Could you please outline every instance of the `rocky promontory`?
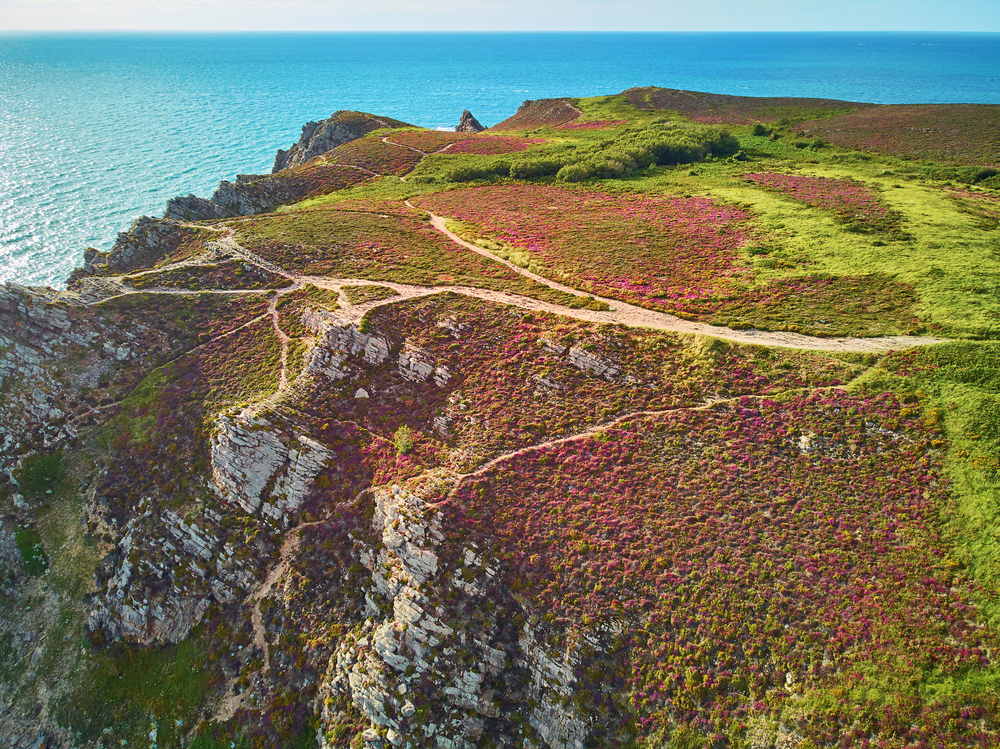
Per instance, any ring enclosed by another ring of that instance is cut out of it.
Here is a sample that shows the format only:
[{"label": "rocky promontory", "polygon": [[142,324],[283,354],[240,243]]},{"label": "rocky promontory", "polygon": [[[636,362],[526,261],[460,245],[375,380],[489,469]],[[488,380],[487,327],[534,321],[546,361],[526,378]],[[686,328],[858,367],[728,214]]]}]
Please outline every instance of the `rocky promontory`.
[{"label": "rocky promontory", "polygon": [[[996,747],[1000,741],[996,551],[1000,343],[996,331],[998,195],[983,164],[925,164],[878,152],[886,133],[858,131],[874,114],[849,103],[713,96],[646,88],[611,97],[527,101],[513,117],[485,132],[467,110],[456,133],[345,110],[307,127],[269,175],[241,175],[208,198],[176,197],[163,218],[138,218],[107,253],[88,249],[65,290],[0,285],[0,738],[4,748],[363,749],[845,749],[859,747]],[[805,117],[851,117],[866,153],[807,139]],[[966,120],[996,112],[968,107]]]}]

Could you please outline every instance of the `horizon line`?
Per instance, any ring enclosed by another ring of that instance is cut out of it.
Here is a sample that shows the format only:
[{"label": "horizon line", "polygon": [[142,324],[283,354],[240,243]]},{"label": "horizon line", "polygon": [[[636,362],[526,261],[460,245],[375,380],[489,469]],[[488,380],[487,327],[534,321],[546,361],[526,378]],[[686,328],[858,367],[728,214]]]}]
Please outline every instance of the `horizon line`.
[{"label": "horizon line", "polygon": [[555,33],[576,34],[640,34],[644,35],[667,34],[770,34],[777,33],[800,34],[955,34],[1000,35],[1000,30],[898,29],[776,29],[758,30],[702,29],[646,30],[634,29],[500,29],[268,29],[173,29],[117,28],[56,29],[30,28],[0,29],[0,34],[113,34],[121,33],[156,34],[307,34],[315,35],[334,34],[551,34]]}]

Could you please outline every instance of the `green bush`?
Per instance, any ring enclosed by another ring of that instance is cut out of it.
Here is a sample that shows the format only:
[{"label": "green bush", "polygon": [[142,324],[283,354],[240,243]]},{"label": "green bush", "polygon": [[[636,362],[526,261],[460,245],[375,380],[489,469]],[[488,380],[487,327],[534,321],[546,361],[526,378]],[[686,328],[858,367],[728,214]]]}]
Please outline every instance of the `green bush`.
[{"label": "green bush", "polygon": [[413,449],[414,443],[414,434],[411,428],[406,425],[401,425],[396,431],[394,435],[393,442],[396,450],[398,454],[403,455],[407,454]]}]

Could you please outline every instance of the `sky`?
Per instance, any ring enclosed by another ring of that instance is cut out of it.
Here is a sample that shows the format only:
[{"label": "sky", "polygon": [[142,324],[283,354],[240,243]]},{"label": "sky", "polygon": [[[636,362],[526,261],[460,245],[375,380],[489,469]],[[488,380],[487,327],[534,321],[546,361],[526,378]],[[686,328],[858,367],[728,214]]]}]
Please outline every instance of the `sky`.
[{"label": "sky", "polygon": [[627,0],[618,3],[607,0],[437,0],[0,0],[0,31],[74,31],[97,30],[192,31],[708,31],[953,31],[1000,32],[1000,2],[996,0],[752,0]]}]

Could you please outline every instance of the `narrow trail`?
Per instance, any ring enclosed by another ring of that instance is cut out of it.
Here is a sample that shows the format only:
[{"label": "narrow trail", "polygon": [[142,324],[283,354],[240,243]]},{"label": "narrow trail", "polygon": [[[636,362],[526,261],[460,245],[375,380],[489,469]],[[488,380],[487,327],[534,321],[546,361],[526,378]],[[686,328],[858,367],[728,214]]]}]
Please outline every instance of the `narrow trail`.
[{"label": "narrow trail", "polygon": [[447,228],[445,218],[427,212],[434,227],[456,244],[500,264],[525,277],[555,290],[581,297],[591,297],[608,305],[611,309],[607,311],[573,309],[553,304],[546,305],[558,314],[597,323],[614,324],[665,331],[692,333],[720,338],[740,343],[758,344],[786,348],[850,352],[879,352],[944,342],[945,339],[913,336],[889,336],[877,338],[822,338],[794,333],[753,330],[739,330],[689,321],[675,316],[650,310],[613,299],[590,295],[533,273],[463,239]]},{"label": "narrow trail", "polygon": [[281,364],[278,389],[274,396],[277,397],[287,389],[289,382],[287,374],[289,348],[292,340],[280,327],[279,313],[277,307],[277,303],[280,297],[276,295],[270,301],[268,307],[268,312],[271,318],[274,331],[279,340],[281,347],[280,362]]},{"label": "narrow trail", "polygon": [[588,438],[633,419],[653,417],[676,413],[706,411],[721,405],[747,401],[760,401],[779,398],[795,394],[811,394],[836,390],[846,390],[865,374],[873,369],[875,364],[863,370],[846,383],[812,388],[791,388],[773,393],[763,394],[745,394],[731,397],[711,399],[698,405],[690,405],[651,410],[641,410],[622,415],[567,436],[525,446],[494,457],[479,466],[474,471],[455,475],[455,484],[443,500],[426,503],[428,507],[438,508],[448,504],[466,481],[483,475],[496,466],[506,461],[544,449]]},{"label": "narrow trail", "polygon": [[[277,290],[279,297],[306,283],[338,293],[345,285],[377,285],[393,289],[397,296],[358,305],[345,304],[337,315],[346,323],[358,323],[369,312],[378,307],[447,292],[531,311],[562,316],[592,323],[622,325],[628,327],[706,335],[739,343],[818,351],[878,353],[945,342],[942,338],[910,336],[890,336],[874,338],[822,338],[788,332],[740,330],[694,322],[608,298],[594,296],[535,274],[468,242],[449,230],[443,217],[430,214],[433,227],[457,244],[525,277],[560,292],[602,301],[611,308],[607,311],[573,308],[511,293],[475,287],[452,285],[420,286],[381,280],[307,275],[288,270],[259,256],[238,243],[232,230],[215,242],[230,255],[292,281],[295,286]],[[265,290],[206,290],[148,289],[130,291],[88,303],[94,305],[136,293],[191,295],[206,293],[223,294],[264,294]]]},{"label": "narrow trail", "polygon": [[414,147],[401,144],[393,142],[389,140],[389,136],[385,136],[381,138],[382,143],[406,149],[420,154],[424,157],[431,155],[427,152],[421,150]]},{"label": "narrow trail", "polygon": [[[252,601],[251,622],[255,647],[262,655],[263,666],[256,673],[262,675],[268,673],[271,669],[270,652],[260,608],[262,600],[269,595],[274,586],[287,574],[291,566],[292,560],[301,543],[301,532],[309,527],[321,524],[324,520],[302,523],[287,532],[279,554],[279,560],[269,572],[264,582],[248,599]],[[242,707],[246,690],[239,694],[235,693],[236,678],[232,678],[227,686],[227,693],[221,702],[212,721],[225,722],[231,720],[238,709]]]}]

